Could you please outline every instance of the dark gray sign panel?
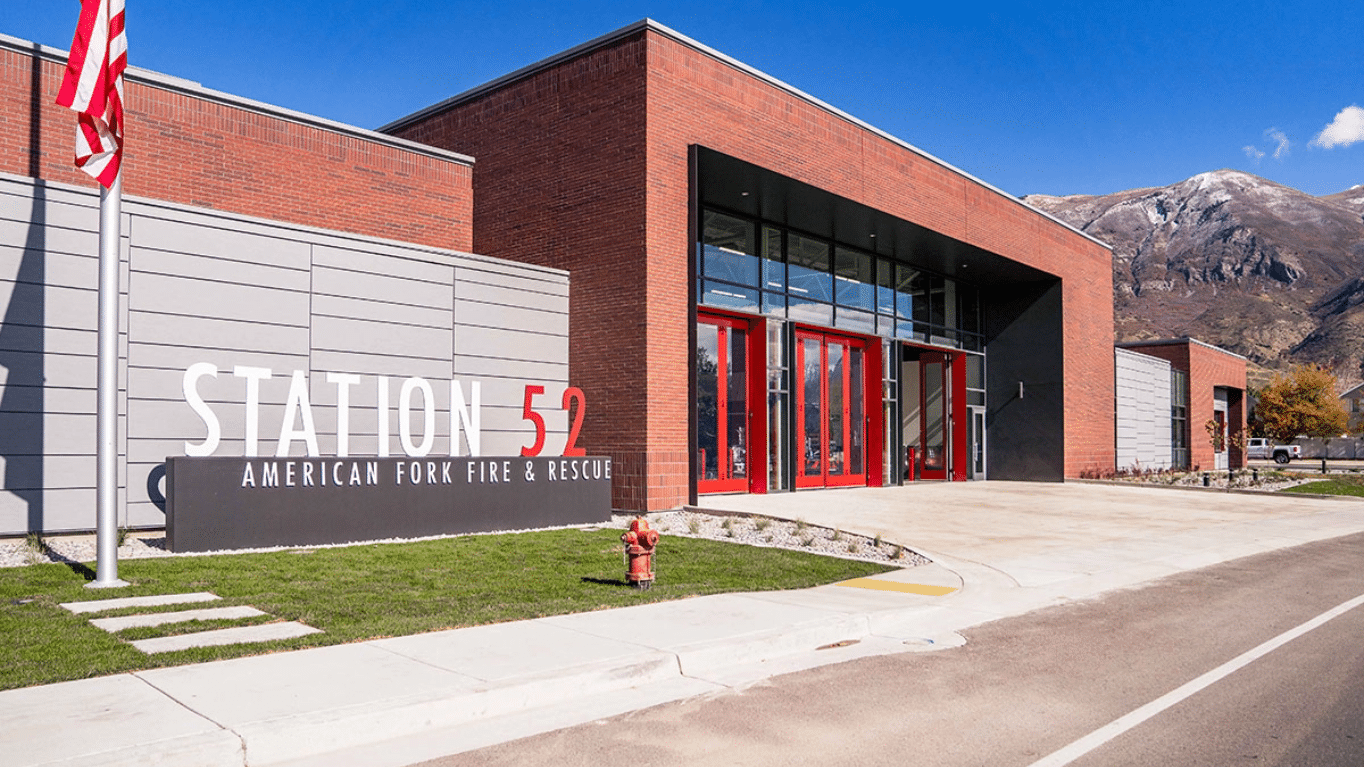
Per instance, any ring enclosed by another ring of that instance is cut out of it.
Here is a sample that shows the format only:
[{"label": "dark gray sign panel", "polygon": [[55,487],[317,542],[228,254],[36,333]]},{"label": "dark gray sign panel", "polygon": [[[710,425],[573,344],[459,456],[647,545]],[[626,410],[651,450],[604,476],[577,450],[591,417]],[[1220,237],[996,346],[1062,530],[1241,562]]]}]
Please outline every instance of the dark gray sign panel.
[{"label": "dark gray sign panel", "polygon": [[258,547],[308,545],[596,523],[610,519],[611,458],[603,457],[291,458],[169,457],[166,461],[166,512],[167,546],[171,551],[188,552]]}]

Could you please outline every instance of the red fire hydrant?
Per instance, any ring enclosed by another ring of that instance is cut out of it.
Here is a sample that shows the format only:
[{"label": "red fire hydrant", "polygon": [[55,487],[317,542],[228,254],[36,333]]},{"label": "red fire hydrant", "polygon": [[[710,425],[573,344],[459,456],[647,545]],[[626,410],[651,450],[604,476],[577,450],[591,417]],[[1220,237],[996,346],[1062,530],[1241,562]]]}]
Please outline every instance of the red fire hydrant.
[{"label": "red fire hydrant", "polygon": [[652,556],[660,536],[657,531],[650,529],[647,520],[637,516],[632,522],[628,531],[623,534],[621,539],[625,545],[625,557],[627,566],[626,581],[637,589],[649,589],[655,577],[652,567]]}]

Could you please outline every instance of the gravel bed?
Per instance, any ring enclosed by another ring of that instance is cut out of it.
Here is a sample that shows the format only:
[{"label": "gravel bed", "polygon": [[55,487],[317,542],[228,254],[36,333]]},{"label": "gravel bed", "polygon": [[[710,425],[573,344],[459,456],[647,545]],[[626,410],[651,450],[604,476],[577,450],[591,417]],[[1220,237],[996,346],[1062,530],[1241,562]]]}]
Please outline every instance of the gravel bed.
[{"label": "gravel bed", "polygon": [[[733,542],[756,546],[801,550],[831,556],[877,562],[902,567],[911,567],[928,564],[931,560],[912,550],[896,543],[848,533],[840,530],[813,526],[799,521],[795,522],[764,517],[715,515],[688,511],[653,512],[645,516],[651,526],[665,536],[694,537]],[[630,515],[615,515],[616,526],[626,527],[634,517]]]},{"label": "gravel bed", "polygon": [[[1226,470],[1207,472],[1209,476],[1209,486],[1215,488],[1257,491],[1271,493],[1321,479],[1320,475],[1303,477],[1299,474],[1274,470],[1260,470],[1258,482],[1249,469],[1236,471],[1230,481]],[[1181,487],[1203,487],[1203,471],[1171,473],[1167,472],[1115,477],[1111,481],[1135,484],[1148,484]]]},{"label": "gravel bed", "polygon": [[[803,550],[832,556],[880,562],[905,567],[927,564],[929,560],[907,548],[883,541],[878,545],[874,539],[794,522],[753,517],[727,517],[683,511],[648,514],[649,524],[663,534],[724,540],[752,545]],[[96,535],[84,534],[7,539],[0,540],[0,568],[52,562],[73,563],[93,563],[97,556]],[[331,547],[327,546],[300,547],[294,546],[176,554],[165,550],[165,534],[161,531],[129,532],[118,550],[119,560],[174,556],[198,556]],[[634,515],[616,514],[609,525],[622,529],[627,528]],[[430,538],[357,542],[338,546],[426,540]]]}]

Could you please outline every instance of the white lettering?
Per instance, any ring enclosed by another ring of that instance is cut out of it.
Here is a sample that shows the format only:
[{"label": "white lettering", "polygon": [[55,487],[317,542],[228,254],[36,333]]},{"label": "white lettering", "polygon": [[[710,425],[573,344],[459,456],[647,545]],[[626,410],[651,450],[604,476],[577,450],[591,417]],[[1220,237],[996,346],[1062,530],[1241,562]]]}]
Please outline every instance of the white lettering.
[{"label": "white lettering", "polygon": [[472,484],[474,480],[475,462],[471,461],[467,465],[467,483]]},{"label": "white lettering", "polygon": [[436,473],[436,462],[427,462],[427,484],[437,484]]},{"label": "white lettering", "polygon": [[333,464],[332,473],[333,485],[340,486],[344,483],[339,474],[340,469],[343,464],[340,460]]},{"label": "white lettering", "polygon": [[305,461],[302,465],[303,470],[302,483],[306,488],[314,485],[313,475],[314,473],[314,464]]},{"label": "white lettering", "polygon": [[611,468],[612,464],[611,459],[607,458],[605,462],[604,478],[609,480],[611,477]]},{"label": "white lettering", "polygon": [[552,461],[547,462],[548,470],[548,477],[549,481],[557,481],[556,470],[556,462]]},{"label": "white lettering", "polygon": [[451,472],[452,462],[448,461],[444,461],[441,465],[442,480],[442,484],[452,484]]},{"label": "white lettering", "polygon": [[256,487],[256,484],[252,467],[250,462],[248,461],[245,465],[241,487]]},{"label": "white lettering", "polygon": [[510,482],[511,466],[511,461],[503,461],[501,466],[502,472],[502,480],[505,484]]},{"label": "white lettering", "polygon": [[337,439],[335,456],[340,457],[349,457],[349,417],[350,387],[360,381],[360,375],[328,372],[326,377],[328,382],[336,385]]},{"label": "white lettering", "polygon": [[[429,453],[434,442],[435,432],[435,413],[433,392],[431,386],[425,379],[418,377],[411,377],[404,380],[399,393],[399,422],[400,439],[404,452],[411,457],[424,457]],[[413,392],[420,390],[423,396],[423,438],[420,444],[413,443],[410,412]]]},{"label": "white lettering", "polygon": [[278,464],[272,462],[270,463],[262,463],[261,482],[261,487],[279,487],[279,479]]},{"label": "white lettering", "polygon": [[481,396],[480,383],[476,381],[471,383],[471,398],[467,407],[462,387],[459,381],[452,379],[450,383],[451,403],[450,455],[455,456],[459,455],[460,434],[462,425],[468,449],[468,455],[472,457],[481,457]]},{"label": "white lettering", "polygon": [[380,375],[377,379],[377,393],[376,400],[378,411],[378,445],[377,449],[378,457],[389,457],[389,379]]},{"label": "white lettering", "polygon": [[395,462],[395,485],[401,485],[404,475],[404,462]]},{"label": "white lettering", "polygon": [[196,445],[186,441],[184,447],[186,456],[199,457],[212,455],[219,445],[221,436],[221,428],[219,420],[197,390],[198,380],[205,375],[216,379],[218,372],[217,366],[209,363],[194,363],[186,370],[182,382],[182,389],[185,401],[204,423],[207,431],[204,441]]},{"label": "white lettering", "polygon": [[261,380],[272,378],[272,369],[244,366],[235,366],[233,371],[234,377],[246,379],[245,408],[245,444],[244,451],[246,457],[258,457],[259,409],[259,385]]},{"label": "white lettering", "polygon": [[378,481],[378,462],[366,462],[366,484],[371,485],[377,485]]},{"label": "white lettering", "polygon": [[292,460],[285,463],[285,487],[295,487],[295,464]]},{"label": "white lettering", "polygon": [[422,467],[420,462],[413,461],[409,467],[409,475],[411,484],[421,484],[422,480]]},{"label": "white lettering", "polygon": [[[294,370],[292,376],[275,457],[289,457],[292,443],[295,439],[302,439],[305,443],[307,457],[317,457],[320,453],[308,393],[307,381],[303,370]],[[302,430],[293,429],[295,421],[300,415],[302,422]]]},{"label": "white lettering", "polygon": [[349,481],[349,485],[353,486],[362,484],[358,461],[357,463],[352,463]]}]

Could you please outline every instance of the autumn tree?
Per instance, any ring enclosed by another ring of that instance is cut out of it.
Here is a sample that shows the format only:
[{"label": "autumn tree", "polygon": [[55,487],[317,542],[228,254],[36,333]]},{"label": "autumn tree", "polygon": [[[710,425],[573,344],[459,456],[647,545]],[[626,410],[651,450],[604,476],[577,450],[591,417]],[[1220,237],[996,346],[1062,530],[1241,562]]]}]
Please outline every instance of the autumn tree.
[{"label": "autumn tree", "polygon": [[1294,366],[1288,374],[1276,373],[1269,384],[1257,392],[1257,402],[1254,409],[1253,428],[1261,436],[1269,437],[1277,443],[1286,443],[1298,436],[1324,438],[1337,437],[1348,429],[1348,415],[1336,397],[1336,377],[1325,368],[1314,364]]}]

